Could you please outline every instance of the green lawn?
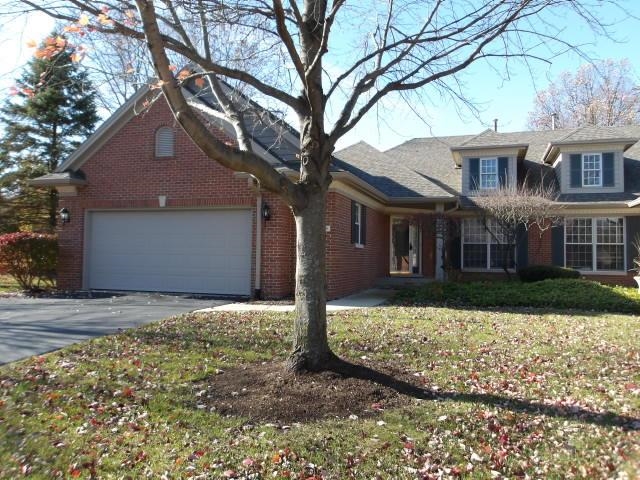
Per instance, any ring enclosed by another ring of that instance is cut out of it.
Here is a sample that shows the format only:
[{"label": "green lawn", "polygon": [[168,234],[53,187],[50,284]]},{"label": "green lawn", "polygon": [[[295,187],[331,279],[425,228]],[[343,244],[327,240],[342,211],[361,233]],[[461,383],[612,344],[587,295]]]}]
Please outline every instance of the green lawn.
[{"label": "green lawn", "polygon": [[[599,314],[506,313],[444,308],[385,307],[363,311],[348,311],[329,317],[330,341],[338,354],[417,386],[407,396],[363,381],[323,375],[287,380],[290,385],[317,389],[281,406],[280,380],[256,381],[249,372],[267,370],[285,358],[292,316],[280,314],[189,314],[139,329],[77,345],[62,351],[0,368],[0,478],[64,478],[220,478],[367,478],[637,478],[640,473],[640,343],[640,320],[634,316]],[[361,406],[350,389],[366,383],[381,400]],[[264,404],[254,415],[232,413],[250,397]],[[324,399],[341,398],[337,411],[324,416]],[[282,414],[282,419],[272,417],[269,405]]]},{"label": "green lawn", "polygon": [[0,293],[10,293],[17,292],[21,290],[19,286],[11,276],[7,275],[0,274]]},{"label": "green lawn", "polygon": [[605,285],[586,280],[559,279],[528,283],[517,281],[502,281],[430,283],[419,288],[405,290],[396,295],[393,302],[408,305],[431,305],[435,304],[455,306],[498,307],[532,307],[552,309],[573,309],[593,311],[605,311],[640,314],[640,294],[637,288]]}]

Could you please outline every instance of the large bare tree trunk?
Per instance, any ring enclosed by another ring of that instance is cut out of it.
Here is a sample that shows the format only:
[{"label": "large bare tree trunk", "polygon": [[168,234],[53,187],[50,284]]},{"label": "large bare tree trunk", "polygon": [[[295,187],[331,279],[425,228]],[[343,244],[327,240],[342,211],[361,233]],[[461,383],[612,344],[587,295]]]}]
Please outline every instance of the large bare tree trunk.
[{"label": "large bare tree trunk", "polygon": [[326,258],[325,209],[326,191],[323,190],[310,194],[308,206],[295,214],[297,251],[295,300],[296,314],[293,336],[293,350],[289,359],[289,369],[293,371],[319,371],[327,369],[334,356],[328,346],[326,322]]}]

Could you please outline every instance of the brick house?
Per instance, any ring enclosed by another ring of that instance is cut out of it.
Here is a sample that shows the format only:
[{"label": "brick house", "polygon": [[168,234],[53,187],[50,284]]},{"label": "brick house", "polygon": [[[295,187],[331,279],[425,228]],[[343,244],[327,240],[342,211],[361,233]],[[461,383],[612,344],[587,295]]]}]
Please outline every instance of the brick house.
[{"label": "brick house", "polygon": [[[585,276],[621,284],[631,284],[632,240],[640,231],[640,126],[511,133],[483,132],[479,135],[413,139],[383,153],[362,142],[335,153],[326,217],[328,298],[336,298],[371,286],[385,276],[424,277],[442,280],[455,272],[455,278],[500,275],[495,258],[499,248],[486,233],[472,200],[475,195],[502,183],[518,182],[529,173],[550,175],[558,183],[565,223],[542,234],[530,231],[515,256],[514,267],[529,264],[554,264],[578,268]],[[142,109],[152,92],[143,88],[114,114],[54,173],[34,180],[34,184],[57,187],[62,208],[69,213],[70,221],[59,226],[60,259],[58,280],[59,288],[182,292],[279,298],[293,294],[295,269],[295,225],[289,209],[275,195],[261,190],[250,176],[228,170],[206,157],[177,125],[163,98]],[[287,175],[297,176],[297,133],[287,125],[278,124],[264,112],[248,117],[254,150]],[[235,132],[211,113],[215,106],[206,93],[189,98],[218,138],[232,145]],[[457,219],[460,229],[445,229],[443,218]]]}]

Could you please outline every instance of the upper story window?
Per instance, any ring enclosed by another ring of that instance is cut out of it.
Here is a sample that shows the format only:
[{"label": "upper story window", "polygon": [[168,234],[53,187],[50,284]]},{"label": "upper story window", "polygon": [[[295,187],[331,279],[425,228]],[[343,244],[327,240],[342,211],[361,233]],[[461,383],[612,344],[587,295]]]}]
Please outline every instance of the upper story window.
[{"label": "upper story window", "polygon": [[493,190],[508,185],[508,181],[509,175],[508,171],[509,167],[509,157],[485,157],[483,158],[468,158],[467,163],[468,167],[469,191],[480,190]]},{"label": "upper story window", "polygon": [[614,166],[614,153],[609,152],[601,153],[598,152],[594,153],[570,154],[570,188],[615,187]]},{"label": "upper story window", "polygon": [[479,189],[496,189],[498,186],[498,158],[480,158],[480,178]]},{"label": "upper story window", "polygon": [[157,129],[155,135],[155,154],[156,158],[174,157],[175,153],[175,131],[172,127],[164,126]]},{"label": "upper story window", "polygon": [[602,186],[602,169],[601,154],[584,154],[582,160],[583,182],[583,186]]}]

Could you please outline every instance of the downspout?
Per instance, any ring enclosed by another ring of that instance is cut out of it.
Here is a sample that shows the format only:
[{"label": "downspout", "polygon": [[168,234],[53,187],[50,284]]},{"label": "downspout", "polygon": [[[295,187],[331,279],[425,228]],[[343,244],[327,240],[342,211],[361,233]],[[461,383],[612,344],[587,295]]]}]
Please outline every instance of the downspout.
[{"label": "downspout", "polygon": [[256,199],[256,239],[255,262],[254,296],[255,299],[261,299],[261,261],[262,239],[262,195],[259,188],[259,182],[258,185],[258,193]]}]

